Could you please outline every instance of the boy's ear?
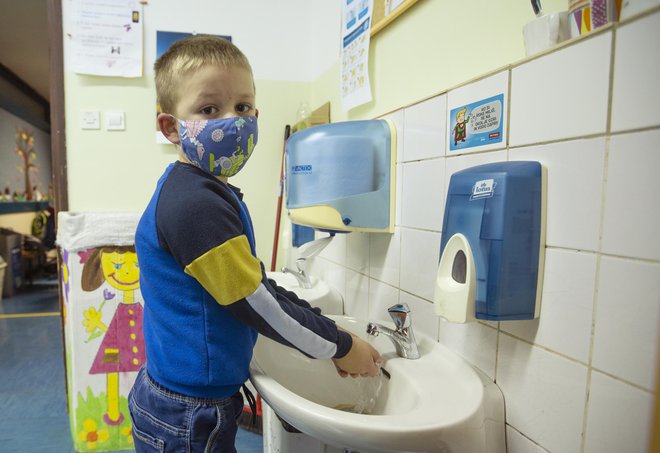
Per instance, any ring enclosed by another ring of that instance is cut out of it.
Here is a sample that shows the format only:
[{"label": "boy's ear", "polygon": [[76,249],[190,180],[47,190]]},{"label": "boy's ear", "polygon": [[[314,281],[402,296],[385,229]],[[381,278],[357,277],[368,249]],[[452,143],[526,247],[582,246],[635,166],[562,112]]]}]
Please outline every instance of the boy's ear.
[{"label": "boy's ear", "polygon": [[180,143],[178,131],[176,121],[172,115],[165,113],[159,113],[157,117],[157,121],[159,128],[161,132],[168,140],[174,144],[178,145]]},{"label": "boy's ear", "polygon": [[258,118],[259,114],[259,110],[257,109],[255,109],[255,117]]}]

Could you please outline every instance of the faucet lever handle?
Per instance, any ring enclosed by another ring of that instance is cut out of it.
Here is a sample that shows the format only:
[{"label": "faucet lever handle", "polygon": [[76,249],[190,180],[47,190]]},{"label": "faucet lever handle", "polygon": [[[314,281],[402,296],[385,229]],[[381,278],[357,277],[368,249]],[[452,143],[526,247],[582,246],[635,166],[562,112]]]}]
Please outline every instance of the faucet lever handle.
[{"label": "faucet lever handle", "polygon": [[411,310],[407,304],[403,303],[404,304],[396,304],[388,308],[388,312],[393,321],[395,325],[397,330],[401,330],[410,327],[411,324],[410,317]]},{"label": "faucet lever handle", "polygon": [[306,262],[306,258],[302,257],[301,257],[297,259],[296,260],[296,266],[299,272],[305,272],[307,263]]}]

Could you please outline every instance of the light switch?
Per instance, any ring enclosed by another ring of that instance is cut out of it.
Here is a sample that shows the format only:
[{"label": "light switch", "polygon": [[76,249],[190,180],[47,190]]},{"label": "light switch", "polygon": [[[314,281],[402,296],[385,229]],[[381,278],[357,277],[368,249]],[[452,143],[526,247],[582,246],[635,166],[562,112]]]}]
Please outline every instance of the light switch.
[{"label": "light switch", "polygon": [[85,110],[80,111],[80,125],[81,129],[89,129],[93,130],[96,129],[100,129],[100,111]]},{"label": "light switch", "polygon": [[125,130],[125,117],[123,111],[105,111],[106,127],[107,130]]}]

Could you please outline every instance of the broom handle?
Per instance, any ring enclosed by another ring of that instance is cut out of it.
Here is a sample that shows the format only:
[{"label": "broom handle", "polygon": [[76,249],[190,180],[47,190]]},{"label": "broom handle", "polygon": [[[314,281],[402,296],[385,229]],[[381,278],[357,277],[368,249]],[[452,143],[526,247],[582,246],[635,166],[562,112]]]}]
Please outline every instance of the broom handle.
[{"label": "broom handle", "polygon": [[284,185],[284,167],[286,143],[290,135],[291,126],[286,124],[285,128],[282,152],[280,174],[280,188],[278,197],[274,235],[272,256],[270,270],[273,273],[276,269],[276,264],[278,248],[281,217],[282,204]]}]

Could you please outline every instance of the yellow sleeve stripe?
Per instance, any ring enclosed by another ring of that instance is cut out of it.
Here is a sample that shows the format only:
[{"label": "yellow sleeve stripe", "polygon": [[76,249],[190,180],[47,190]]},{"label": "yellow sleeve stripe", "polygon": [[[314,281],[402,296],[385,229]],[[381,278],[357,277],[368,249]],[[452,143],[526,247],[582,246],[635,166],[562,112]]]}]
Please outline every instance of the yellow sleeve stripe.
[{"label": "yellow sleeve stripe", "polygon": [[262,280],[260,261],[251,254],[249,243],[245,235],[240,235],[229,240],[205,253],[186,266],[185,272],[194,278],[222,305],[228,305],[254,293]]}]

